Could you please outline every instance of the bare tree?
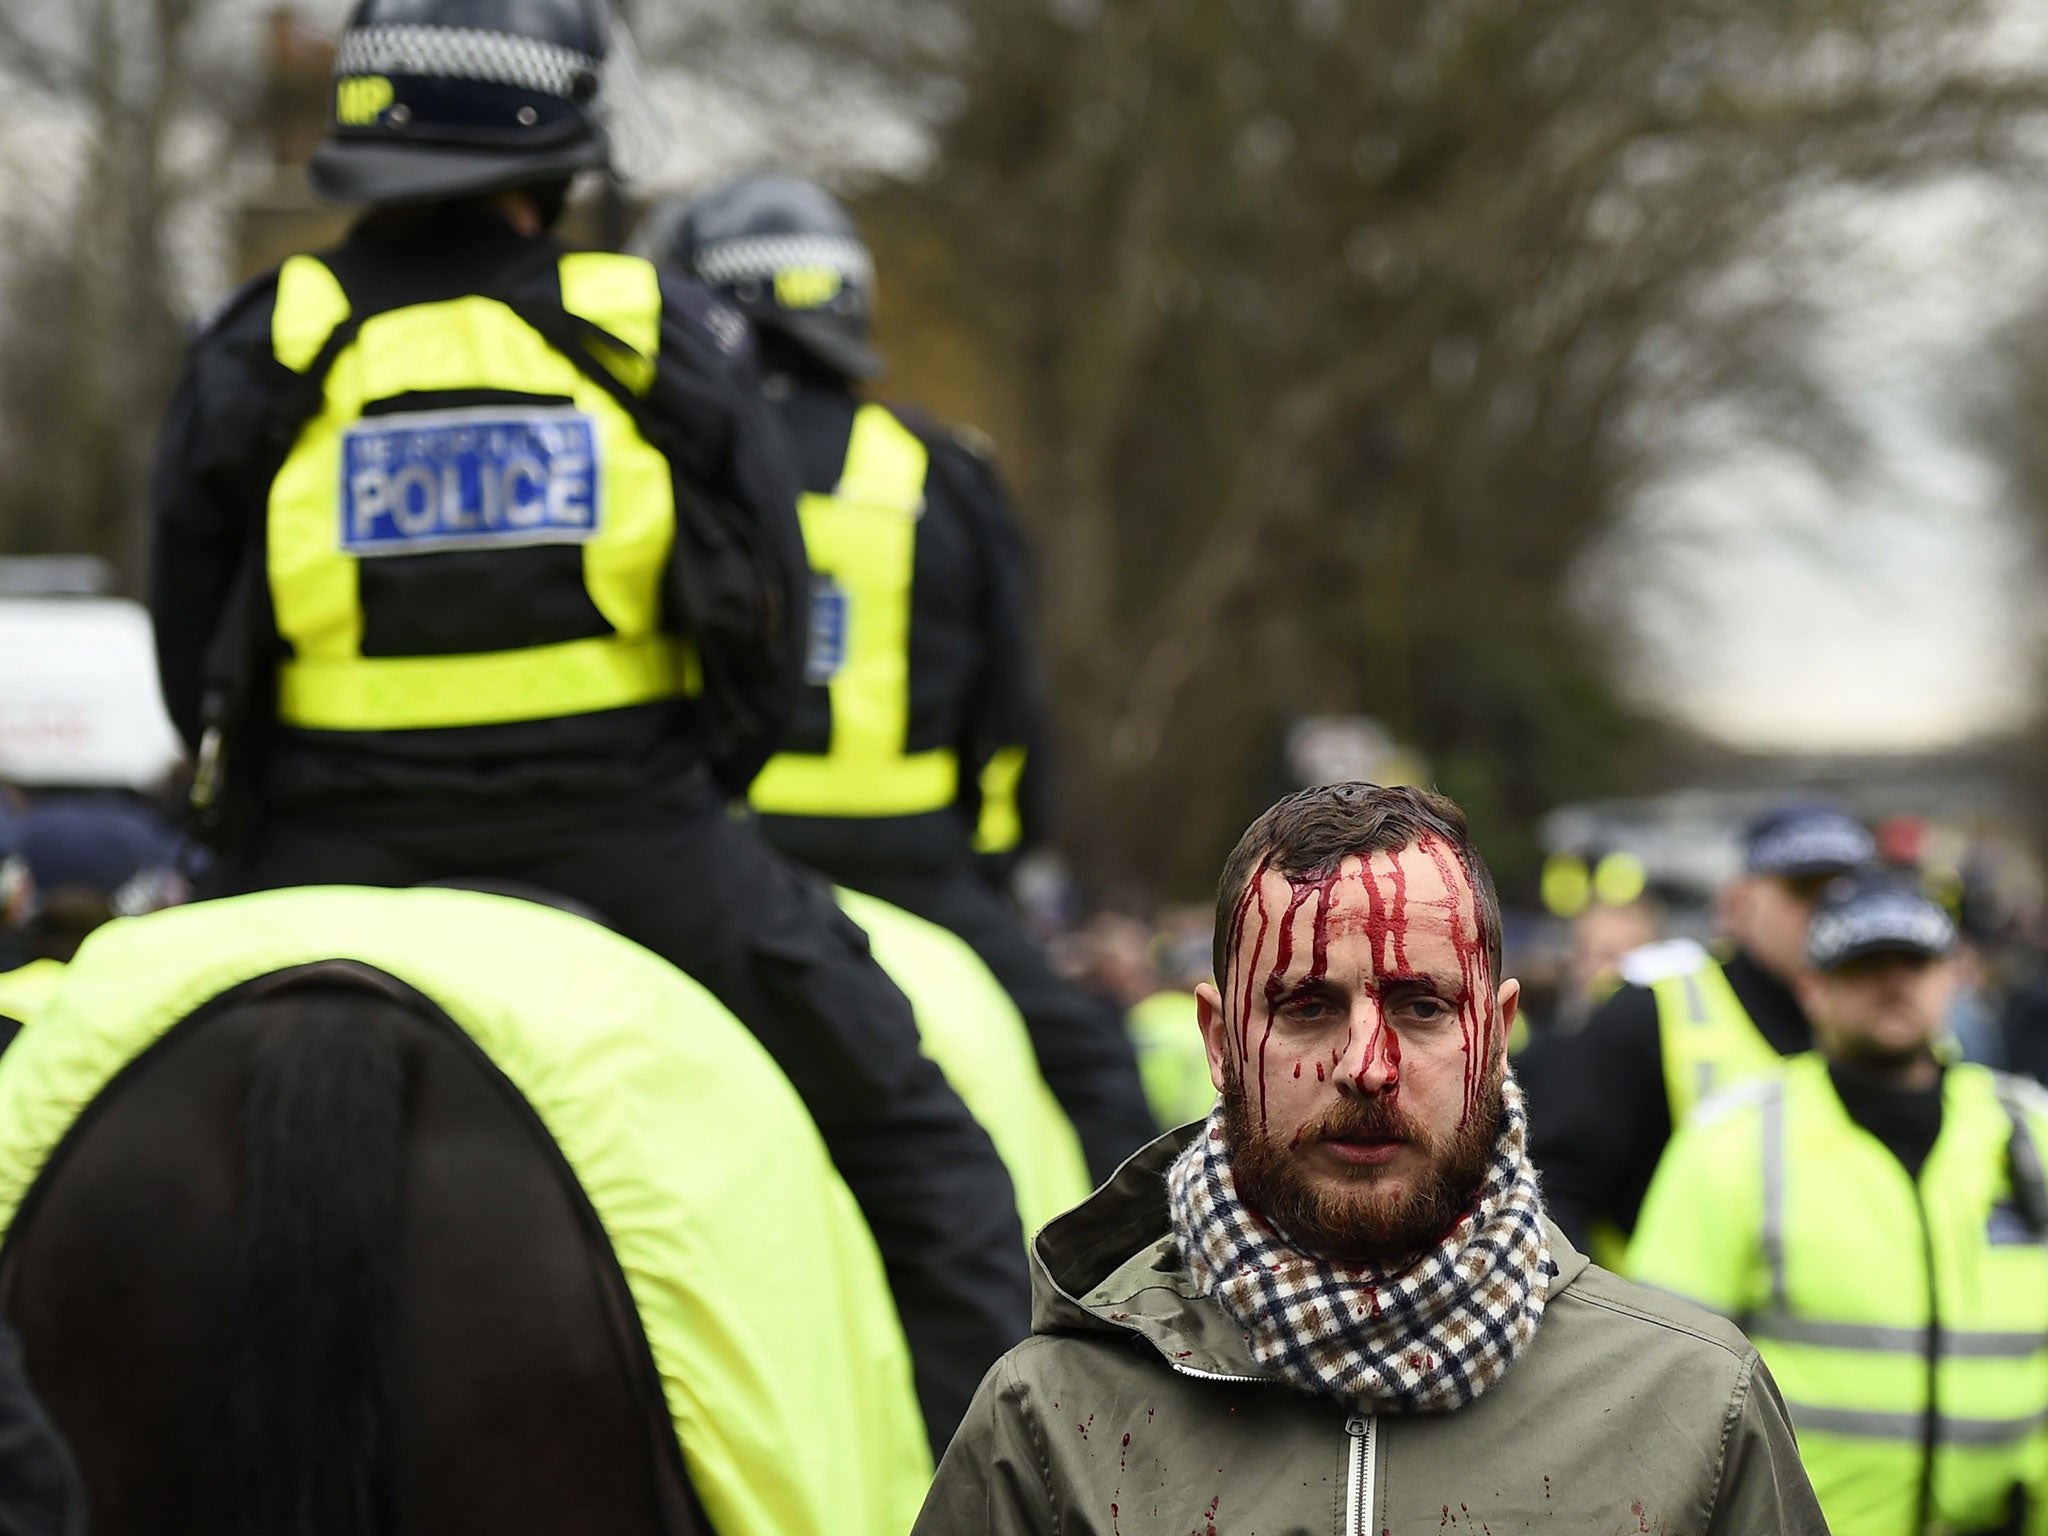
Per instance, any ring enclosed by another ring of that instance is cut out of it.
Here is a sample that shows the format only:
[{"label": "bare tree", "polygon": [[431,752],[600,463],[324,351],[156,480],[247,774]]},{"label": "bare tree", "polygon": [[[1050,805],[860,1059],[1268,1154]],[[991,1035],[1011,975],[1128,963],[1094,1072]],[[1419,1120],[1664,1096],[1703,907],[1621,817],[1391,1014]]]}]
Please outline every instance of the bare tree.
[{"label": "bare tree", "polygon": [[929,178],[876,191],[865,210],[883,257],[885,300],[916,317],[905,382],[914,392],[934,310],[957,316],[942,375],[997,434],[1035,526],[1057,701],[1070,843],[1091,875],[1200,889],[1226,842],[1273,786],[1280,726],[1302,710],[1366,709],[1423,746],[1512,876],[1531,866],[1530,828],[1549,803],[1641,782],[1672,738],[1621,702],[1609,638],[1569,596],[1572,572],[1676,447],[1672,425],[1702,399],[1732,398],[1758,433],[1788,436],[1824,461],[1854,458],[1856,437],[1803,368],[1799,297],[1766,280],[1788,210],[1816,189],[2023,163],[2023,128],[2045,99],[2034,74],[1985,67],[1974,0],[1681,0],[1669,5],[1443,0],[1125,0],[932,0],[884,12],[911,18],[912,46],[863,50],[864,7],[770,9],[777,28],[898,79],[912,110],[933,113],[938,149]]},{"label": "bare tree", "polygon": [[17,94],[16,120],[46,120],[52,138],[71,137],[81,146],[80,173],[67,201],[27,224],[0,310],[0,434],[8,472],[0,478],[0,548],[23,552],[84,550],[106,555],[132,585],[144,559],[141,504],[151,442],[182,353],[187,307],[177,289],[174,244],[178,219],[198,192],[221,175],[220,157],[180,151],[181,136],[194,147],[216,144],[243,121],[253,96],[252,49],[220,46],[223,36],[243,37],[223,0],[81,0],[75,4],[26,4],[0,13],[0,74]]}]

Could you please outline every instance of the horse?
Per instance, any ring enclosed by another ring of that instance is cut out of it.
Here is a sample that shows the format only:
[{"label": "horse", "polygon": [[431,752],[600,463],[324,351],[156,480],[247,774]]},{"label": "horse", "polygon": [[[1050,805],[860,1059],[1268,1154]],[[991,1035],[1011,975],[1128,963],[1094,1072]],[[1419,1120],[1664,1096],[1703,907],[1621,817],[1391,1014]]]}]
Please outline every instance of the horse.
[{"label": "horse", "polygon": [[254,981],[206,1005],[128,1067],[99,1099],[23,1208],[0,1275],[0,1308],[19,1330],[31,1380],[76,1453],[96,1533],[358,1536],[421,1530],[712,1536],[687,1476],[625,1284],[607,1243],[540,1123],[468,1041],[405,988],[365,967],[329,962]]},{"label": "horse", "polygon": [[[96,1536],[392,1536],[415,1531],[489,1529],[497,1536],[746,1536],[781,1530],[879,1533],[905,1526],[930,1469],[900,1333],[875,1344],[872,1306],[887,1306],[878,1256],[792,1092],[742,1027],[678,972],[591,924],[516,902],[466,893],[331,891],[247,897],[149,916],[95,934],[49,1009],[0,1058],[0,1181],[22,1187],[0,1253],[0,1311],[19,1334],[30,1379],[77,1458]],[[466,944],[557,1017],[580,996],[599,1023],[568,1030],[574,1059],[625,1020],[625,1055],[576,1093],[603,1101],[567,1139],[559,1095],[489,1026],[399,976],[409,956]],[[177,996],[176,956],[239,935],[183,1018],[142,1031],[76,1113],[51,1102],[64,1053],[83,1048],[96,1001],[137,968]],[[670,1129],[652,1167],[694,1156],[708,1166],[695,1180],[632,1183],[623,1207],[578,1180],[618,1152],[608,1121],[666,1115],[714,1127],[700,1135]],[[646,1308],[666,1284],[691,1337],[653,1331]],[[36,1167],[22,1123],[47,1114],[66,1124]],[[349,957],[271,964],[283,936],[310,956],[332,937]],[[830,1416],[809,1447],[789,1444],[812,1411]],[[770,1273],[746,1274],[746,1239],[762,1246]],[[691,1223],[687,1188],[722,1213]],[[656,1275],[717,1260],[734,1273]],[[416,936],[417,923],[454,913],[454,926]],[[531,957],[555,943],[565,977]],[[715,1391],[677,1378],[731,1373]]]}]

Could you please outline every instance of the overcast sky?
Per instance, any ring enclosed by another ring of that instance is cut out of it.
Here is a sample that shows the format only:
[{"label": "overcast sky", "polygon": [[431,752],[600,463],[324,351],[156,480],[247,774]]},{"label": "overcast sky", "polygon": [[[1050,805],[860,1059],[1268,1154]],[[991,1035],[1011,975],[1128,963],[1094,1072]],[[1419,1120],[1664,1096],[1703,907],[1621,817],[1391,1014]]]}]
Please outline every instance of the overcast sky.
[{"label": "overcast sky", "polygon": [[2033,649],[2044,637],[2040,579],[2003,511],[2001,479],[1968,440],[1968,402],[1982,382],[1986,338],[2030,296],[2043,274],[2044,222],[2005,190],[1959,180],[1881,199],[1837,199],[1810,212],[1825,232],[1799,281],[1822,300],[1827,318],[1817,346],[1820,371],[1873,445],[1865,470],[1847,483],[1831,483],[1807,460],[1770,443],[1733,443],[1714,469],[1658,486],[1642,503],[1637,550],[1662,557],[1666,584],[1651,588],[1635,614],[1647,646],[1639,682],[1647,695],[1709,732],[1741,745],[1790,750],[1927,749],[2014,725],[2034,701]]}]

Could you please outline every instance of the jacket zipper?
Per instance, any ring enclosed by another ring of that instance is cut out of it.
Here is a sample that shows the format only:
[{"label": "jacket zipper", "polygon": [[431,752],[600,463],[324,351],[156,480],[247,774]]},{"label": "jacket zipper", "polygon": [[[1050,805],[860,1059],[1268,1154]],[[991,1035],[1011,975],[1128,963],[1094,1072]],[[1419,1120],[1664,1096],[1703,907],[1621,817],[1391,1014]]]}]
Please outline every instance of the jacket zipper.
[{"label": "jacket zipper", "polygon": [[1927,1377],[1927,1401],[1922,1428],[1922,1453],[1917,1505],[1919,1531],[1928,1529],[1933,1517],[1935,1470],[1940,1431],[1940,1363],[1942,1328],[1932,1229],[1917,1178],[1913,1182],[1914,1204],[1920,1227],[1928,1295],[1929,1321],[1926,1333],[1925,1358]]},{"label": "jacket zipper", "polygon": [[1374,1504],[1376,1463],[1376,1419],[1366,1414],[1354,1414],[1346,1421],[1345,1431],[1349,1441],[1349,1460],[1346,1507],[1345,1536],[1369,1536]]},{"label": "jacket zipper", "polygon": [[1218,1373],[1188,1366],[1169,1360],[1168,1364],[1176,1373],[1195,1379],[1217,1382],[1256,1384],[1269,1384],[1275,1379],[1267,1376]]},{"label": "jacket zipper", "polygon": [[[1376,1464],[1376,1418],[1365,1414],[1354,1414],[1344,1423],[1349,1446],[1344,1536],[1368,1536],[1375,1496]],[[1168,1360],[1168,1364],[1175,1372],[1189,1378],[1217,1382],[1256,1384],[1271,1383],[1271,1377],[1213,1372]]]}]

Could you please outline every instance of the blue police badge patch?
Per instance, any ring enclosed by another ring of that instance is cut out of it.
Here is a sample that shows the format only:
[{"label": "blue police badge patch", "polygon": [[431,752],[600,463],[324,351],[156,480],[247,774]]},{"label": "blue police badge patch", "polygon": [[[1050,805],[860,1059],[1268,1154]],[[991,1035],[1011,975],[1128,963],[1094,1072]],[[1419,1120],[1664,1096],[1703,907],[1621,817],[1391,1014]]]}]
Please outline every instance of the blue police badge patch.
[{"label": "blue police badge patch", "polygon": [[811,591],[809,635],[804,680],[811,686],[829,685],[844,666],[847,650],[849,594],[827,576],[814,575]]},{"label": "blue police badge patch", "polygon": [[600,460],[593,419],[567,406],[520,410],[484,407],[364,418],[343,432],[339,538],[342,549],[361,558],[454,550],[588,542],[599,532]]},{"label": "blue police badge patch", "polygon": [[2013,1202],[2001,1200],[1992,1207],[1987,1223],[1986,1238],[1988,1245],[1994,1247],[2031,1245],[2041,1240],[2030,1228],[2022,1212]]}]

